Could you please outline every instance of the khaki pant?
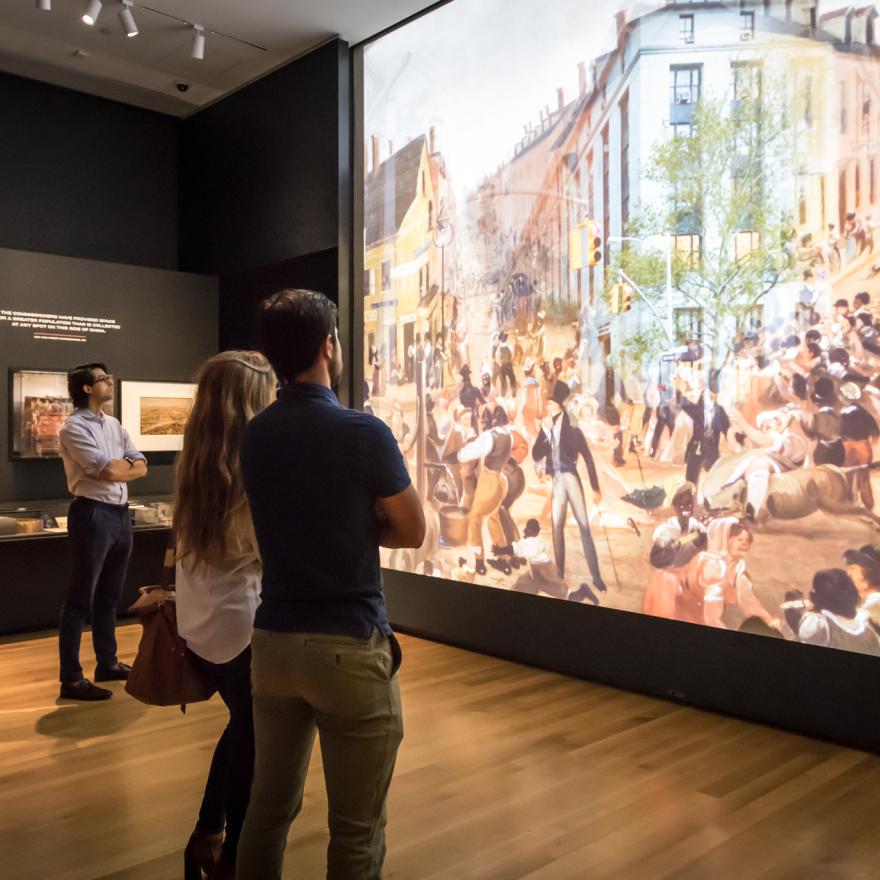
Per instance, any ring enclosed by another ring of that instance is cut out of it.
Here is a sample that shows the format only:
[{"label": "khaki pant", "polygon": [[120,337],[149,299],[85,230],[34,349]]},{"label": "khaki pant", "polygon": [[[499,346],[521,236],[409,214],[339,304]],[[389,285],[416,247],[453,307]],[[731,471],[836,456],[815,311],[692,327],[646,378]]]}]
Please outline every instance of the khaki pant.
[{"label": "khaki pant", "polygon": [[484,520],[488,519],[489,532],[493,542],[502,545],[506,543],[504,530],[498,514],[499,509],[507,493],[508,487],[507,479],[500,473],[487,469],[484,465],[478,480],[473,502],[468,514],[468,542],[479,556],[483,556],[483,538],[482,533]]},{"label": "khaki pant", "polygon": [[329,839],[327,877],[333,880],[378,880],[385,854],[385,802],[403,732],[395,644],[376,630],[369,639],[327,634],[275,632],[257,629],[253,635],[252,681],[256,751],[254,779],[250,802],[238,849],[237,880],[280,880],[289,826],[301,809],[304,785],[316,731],[320,742],[329,807]]}]

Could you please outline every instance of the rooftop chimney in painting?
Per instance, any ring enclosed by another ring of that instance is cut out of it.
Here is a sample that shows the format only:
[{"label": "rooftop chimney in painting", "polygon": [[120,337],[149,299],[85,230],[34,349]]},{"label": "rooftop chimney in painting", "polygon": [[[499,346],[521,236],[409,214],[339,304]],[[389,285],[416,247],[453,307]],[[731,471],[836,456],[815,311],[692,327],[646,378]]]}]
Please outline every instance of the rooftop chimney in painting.
[{"label": "rooftop chimney in painting", "polygon": [[363,171],[365,180],[369,179],[370,175],[370,159],[369,144],[365,141],[363,145],[363,154],[364,166]]},{"label": "rooftop chimney in painting", "polygon": [[587,88],[586,67],[585,62],[582,61],[577,64],[578,70],[579,99],[583,99],[586,94]]},{"label": "rooftop chimney in painting", "polygon": [[371,137],[372,172],[373,175],[377,174],[381,163],[380,156],[380,138],[378,134],[373,134]]},{"label": "rooftop chimney in painting", "polygon": [[558,87],[556,91],[557,93],[557,110],[562,111],[565,105],[564,91],[564,87]]},{"label": "rooftop chimney in painting", "polygon": [[388,154],[389,158],[394,155],[394,149],[393,140],[389,138],[388,143]]}]

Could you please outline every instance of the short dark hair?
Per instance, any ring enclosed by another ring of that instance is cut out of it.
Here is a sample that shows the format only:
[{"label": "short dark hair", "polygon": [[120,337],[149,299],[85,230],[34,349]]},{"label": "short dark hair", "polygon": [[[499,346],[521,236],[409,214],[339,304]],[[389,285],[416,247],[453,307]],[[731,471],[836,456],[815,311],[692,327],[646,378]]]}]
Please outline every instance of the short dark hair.
[{"label": "short dark hair", "polygon": [[861,291],[855,294],[854,303],[868,304],[871,298],[869,292],[865,291]]},{"label": "short dark hair", "polygon": [[99,369],[108,374],[108,367],[102,363],[96,362],[76,366],[67,372],[67,378],[68,392],[76,408],[82,408],[88,405],[89,396],[84,390],[83,386],[93,384],[93,371]]},{"label": "short dark hair", "polygon": [[335,331],[337,308],[324,294],[306,289],[286,289],[272,295],[260,304],[259,323],[264,352],[277,375],[285,382],[293,382],[296,376],[313,367],[322,343]]},{"label": "short dark hair", "polygon": [[834,614],[849,618],[854,618],[861,599],[857,589],[847,572],[839,568],[833,568],[819,571],[814,575],[810,597],[814,607],[818,610],[827,610]]},{"label": "short dark hair", "polygon": [[540,524],[538,520],[534,518],[527,519],[524,529],[524,535],[527,537],[536,537],[540,532]]},{"label": "short dark hair", "polygon": [[839,347],[831,349],[828,353],[828,361],[833,364],[836,363],[846,365],[848,365],[850,360],[848,352],[844,348]]}]

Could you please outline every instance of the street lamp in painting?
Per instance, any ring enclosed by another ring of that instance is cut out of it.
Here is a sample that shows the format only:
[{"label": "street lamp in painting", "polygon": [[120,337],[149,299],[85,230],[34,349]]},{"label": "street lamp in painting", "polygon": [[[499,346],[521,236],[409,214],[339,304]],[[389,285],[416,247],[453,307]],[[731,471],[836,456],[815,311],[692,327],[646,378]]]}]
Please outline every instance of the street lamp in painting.
[{"label": "street lamp in painting", "polygon": [[440,287],[441,301],[441,331],[443,335],[444,347],[447,343],[445,301],[445,250],[452,242],[454,238],[454,227],[449,218],[445,199],[441,199],[439,208],[433,231],[433,245],[441,250],[441,283]]}]

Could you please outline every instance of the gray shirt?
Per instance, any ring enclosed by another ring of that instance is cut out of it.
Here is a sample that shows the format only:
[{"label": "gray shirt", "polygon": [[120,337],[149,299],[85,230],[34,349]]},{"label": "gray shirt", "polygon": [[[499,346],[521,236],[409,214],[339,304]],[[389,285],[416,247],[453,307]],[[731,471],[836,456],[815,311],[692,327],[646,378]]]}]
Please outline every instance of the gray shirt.
[{"label": "gray shirt", "polygon": [[145,456],[134,447],[126,430],[117,419],[104,413],[96,414],[87,408],[78,408],[68,418],[60,430],[60,449],[70,494],[116,505],[126,504],[128,497],[127,482],[100,480],[98,475],[111,461],[125,458],[145,460]]}]

